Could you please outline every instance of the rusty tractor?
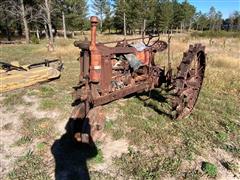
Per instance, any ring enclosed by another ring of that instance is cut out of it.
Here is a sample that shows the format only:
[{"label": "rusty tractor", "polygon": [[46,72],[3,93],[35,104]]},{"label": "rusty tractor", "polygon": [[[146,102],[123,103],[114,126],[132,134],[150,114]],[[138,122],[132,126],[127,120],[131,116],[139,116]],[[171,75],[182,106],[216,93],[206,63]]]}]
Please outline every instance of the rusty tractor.
[{"label": "rusty tractor", "polygon": [[[88,143],[94,141],[99,137],[96,134],[104,128],[104,122],[102,112],[98,110],[98,107],[121,98],[138,93],[149,92],[156,88],[167,87],[168,91],[172,93],[171,103],[172,109],[172,117],[176,119],[181,119],[189,115],[192,111],[197,100],[203,82],[206,60],[205,47],[200,44],[190,45],[188,51],[184,52],[182,60],[174,76],[171,66],[171,61],[168,62],[168,69],[155,64],[154,57],[157,52],[161,52],[167,49],[170,43],[170,37],[168,42],[162,41],[158,38],[151,36],[125,40],[116,41],[101,43],[96,41],[96,34],[98,19],[95,15],[90,18],[91,24],[91,41],[87,41],[87,37],[84,41],[75,41],[74,45],[81,49],[80,54],[80,76],[79,83],[74,87],[74,100],[72,104],[73,110],[70,118],[73,122],[78,124],[78,128],[72,132],[76,140],[84,143]],[[128,42],[142,39],[143,42],[133,43]],[[117,44],[113,47],[105,46],[108,44],[113,44]]]}]

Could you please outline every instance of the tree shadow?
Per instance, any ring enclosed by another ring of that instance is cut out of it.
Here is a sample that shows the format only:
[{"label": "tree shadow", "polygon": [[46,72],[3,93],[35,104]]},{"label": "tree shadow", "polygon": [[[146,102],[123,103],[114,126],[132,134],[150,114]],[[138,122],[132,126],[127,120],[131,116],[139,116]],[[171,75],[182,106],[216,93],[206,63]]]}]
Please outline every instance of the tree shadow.
[{"label": "tree shadow", "polygon": [[96,156],[98,152],[95,144],[91,141],[91,137],[90,139],[90,143],[89,144],[77,142],[73,137],[74,132],[76,132],[79,126],[79,130],[81,126],[79,123],[81,121],[75,120],[70,118],[65,127],[66,131],[66,133],[62,135],[60,139],[55,140],[51,148],[51,151],[54,157],[55,161],[55,179],[58,180],[86,180],[90,179],[87,163],[87,160],[92,158]]},{"label": "tree shadow", "polygon": [[[136,96],[139,100],[143,101],[145,107],[148,107],[152,109],[156,112],[161,115],[164,115],[170,118],[171,120],[173,117],[169,112],[165,112],[167,111],[163,109],[165,108],[159,108],[159,106],[155,103],[150,103],[146,101],[150,99],[153,100],[157,101],[161,104],[166,104],[170,103],[168,102],[166,97],[162,95],[161,94],[160,92],[156,90],[152,90],[150,93],[149,95],[149,92],[147,92],[141,93]],[[144,96],[142,95],[149,96],[149,98],[148,99],[144,99],[140,96]]]}]

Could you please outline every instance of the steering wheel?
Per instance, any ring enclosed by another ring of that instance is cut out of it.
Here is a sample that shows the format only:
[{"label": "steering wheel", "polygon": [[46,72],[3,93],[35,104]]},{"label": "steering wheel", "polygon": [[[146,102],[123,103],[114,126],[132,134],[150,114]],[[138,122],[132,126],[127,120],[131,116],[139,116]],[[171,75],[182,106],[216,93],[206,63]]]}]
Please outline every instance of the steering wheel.
[{"label": "steering wheel", "polygon": [[[142,42],[143,42],[145,46],[150,47],[151,47],[155,44],[158,43],[160,38],[159,33],[157,34],[159,35],[154,35],[150,34],[146,43],[145,40],[144,34],[146,31],[145,29],[142,33]],[[153,40],[154,37],[158,37],[158,39],[154,41]]]},{"label": "steering wheel", "polygon": [[[165,48],[166,50],[168,45],[167,42],[160,40],[160,36],[158,31],[158,35],[156,36],[150,34],[148,38],[148,40],[146,43],[145,40],[144,35],[145,29],[142,34],[142,42],[143,42],[145,46],[149,47],[152,51],[156,52],[156,51],[160,52],[165,50]],[[153,41],[152,39],[155,37],[158,37],[158,39]]]}]

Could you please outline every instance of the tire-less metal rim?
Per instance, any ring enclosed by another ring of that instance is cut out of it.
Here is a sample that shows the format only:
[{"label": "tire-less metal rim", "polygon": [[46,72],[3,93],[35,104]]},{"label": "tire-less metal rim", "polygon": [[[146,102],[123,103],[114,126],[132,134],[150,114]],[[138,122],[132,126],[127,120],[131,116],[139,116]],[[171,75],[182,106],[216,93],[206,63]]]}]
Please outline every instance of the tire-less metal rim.
[{"label": "tire-less metal rim", "polygon": [[200,44],[195,44],[194,46],[190,46],[188,51],[184,53],[182,61],[179,66],[178,69],[177,75],[175,79],[175,98],[173,104],[173,110],[176,113],[175,118],[180,119],[187,117],[192,111],[197,101],[202,85],[203,82],[206,63],[206,60],[205,47]]}]

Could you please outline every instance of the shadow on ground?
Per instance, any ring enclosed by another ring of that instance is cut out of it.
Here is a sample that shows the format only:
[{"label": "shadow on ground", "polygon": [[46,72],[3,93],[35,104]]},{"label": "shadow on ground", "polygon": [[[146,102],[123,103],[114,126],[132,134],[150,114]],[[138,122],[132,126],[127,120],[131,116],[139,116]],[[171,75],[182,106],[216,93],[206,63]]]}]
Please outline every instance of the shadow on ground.
[{"label": "shadow on ground", "polygon": [[94,143],[91,143],[91,145],[82,143],[78,143],[74,140],[72,135],[73,129],[74,120],[70,119],[69,120],[65,128],[67,132],[63,135],[62,135],[60,139],[55,140],[51,148],[51,150],[55,160],[55,179],[58,180],[86,180],[90,179],[89,173],[87,165],[87,160],[92,158],[96,156],[98,152],[96,147]]},{"label": "shadow on ground", "polygon": [[[162,95],[161,94],[160,92],[156,90],[152,90],[150,94],[145,92],[137,95],[136,97],[141,101],[143,102],[145,107],[148,107],[152,109],[160,115],[164,115],[170,118],[171,119],[173,118],[171,114],[169,113],[169,109],[167,110],[162,107],[165,105],[170,103],[168,102],[166,97]],[[159,102],[159,104],[146,102],[150,99],[158,102]],[[148,99],[144,99],[141,97],[142,95],[149,96],[149,98]]]}]

